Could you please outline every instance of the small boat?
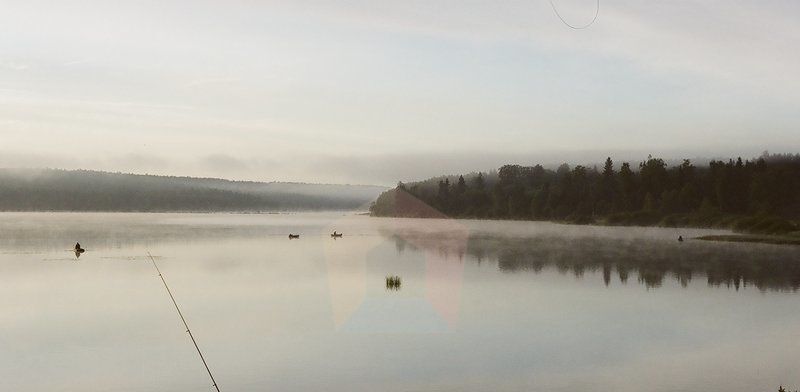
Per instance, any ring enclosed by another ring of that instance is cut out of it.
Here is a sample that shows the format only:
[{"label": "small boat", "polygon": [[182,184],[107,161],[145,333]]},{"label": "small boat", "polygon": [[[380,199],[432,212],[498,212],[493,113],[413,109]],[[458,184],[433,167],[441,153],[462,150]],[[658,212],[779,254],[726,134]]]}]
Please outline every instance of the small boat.
[{"label": "small boat", "polygon": [[79,258],[81,254],[85,252],[85,248],[84,250],[79,243],[76,243],[74,247],[74,251],[76,258]]},{"label": "small boat", "polygon": [[299,239],[300,237],[300,235],[298,234],[289,234],[288,237],[290,239]]}]

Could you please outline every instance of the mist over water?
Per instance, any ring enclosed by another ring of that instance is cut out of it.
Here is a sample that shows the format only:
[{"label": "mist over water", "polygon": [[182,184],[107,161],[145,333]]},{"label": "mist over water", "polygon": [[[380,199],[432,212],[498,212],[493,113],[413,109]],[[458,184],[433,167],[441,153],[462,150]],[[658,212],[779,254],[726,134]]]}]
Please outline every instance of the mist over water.
[{"label": "mist over water", "polygon": [[[575,226],[528,222],[371,218],[344,213],[248,214],[148,214],[0,213],[0,348],[0,373],[10,390],[186,391],[207,389],[210,384],[156,274],[144,255],[153,252],[223,390],[442,391],[612,390],[617,391],[730,390],[769,390],[798,381],[800,306],[797,290],[800,279],[800,247],[702,242],[690,238],[718,232],[709,230]],[[87,251],[77,260],[71,249],[77,240]],[[387,290],[387,277],[398,277],[403,285]],[[301,233],[300,239],[289,241],[287,233]],[[332,230],[345,234],[341,239],[330,238]],[[678,244],[677,235],[691,240]]]},{"label": "mist over water", "polygon": [[482,0],[53,1],[10,0],[0,7],[0,390],[19,392],[323,391],[328,392],[750,392],[800,389],[800,246],[767,244],[800,244],[800,72],[800,1]]}]

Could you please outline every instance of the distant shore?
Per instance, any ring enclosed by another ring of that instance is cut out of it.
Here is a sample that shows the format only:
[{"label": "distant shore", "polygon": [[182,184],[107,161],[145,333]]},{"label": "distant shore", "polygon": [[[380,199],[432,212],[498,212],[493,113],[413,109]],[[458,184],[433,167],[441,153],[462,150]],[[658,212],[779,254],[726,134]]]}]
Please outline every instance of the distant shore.
[{"label": "distant shore", "polygon": [[779,236],[761,235],[739,234],[732,234],[730,235],[713,235],[697,237],[695,239],[707,241],[730,242],[757,243],[781,245],[800,245],[800,236]]},{"label": "distant shore", "polygon": [[[731,224],[737,220],[731,218],[724,221],[726,225],[707,225],[691,224],[691,221],[683,221],[679,224],[655,224],[629,222],[623,222],[611,220],[582,221],[560,220],[534,220],[491,218],[459,217],[453,218],[442,216],[419,216],[413,217],[398,216],[394,217],[371,214],[372,217],[437,219],[471,219],[491,221],[545,222],[572,225],[586,225],[616,227],[654,227],[678,229],[694,229],[727,230],[738,231],[741,225]],[[800,231],[768,234],[762,233],[749,233],[743,232],[730,234],[702,236],[691,238],[706,241],[759,243],[782,245],[800,245]],[[753,221],[752,217],[740,218],[740,220]],[[751,230],[758,229],[752,226],[745,226]],[[756,219],[757,223],[761,221]]]},{"label": "distant shore", "polygon": [[687,159],[678,164],[668,164],[665,160],[650,156],[636,165],[626,161],[617,167],[609,156],[602,167],[563,164],[555,168],[541,165],[527,166],[507,164],[494,171],[439,176],[420,181],[402,183],[380,194],[370,209],[373,216],[415,217],[549,221],[570,224],[590,224],[616,226],[723,229],[749,235],[748,241],[791,243],[800,235],[800,155],[763,153],[759,158],[714,160],[697,167]]}]

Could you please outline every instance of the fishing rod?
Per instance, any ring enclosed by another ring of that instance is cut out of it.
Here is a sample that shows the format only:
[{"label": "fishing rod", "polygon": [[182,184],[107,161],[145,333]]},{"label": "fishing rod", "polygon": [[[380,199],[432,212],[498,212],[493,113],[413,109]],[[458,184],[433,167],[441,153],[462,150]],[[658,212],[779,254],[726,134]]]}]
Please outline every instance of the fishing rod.
[{"label": "fishing rod", "polygon": [[165,280],[152,255],[148,250],[148,255],[159,276],[163,283],[165,288],[171,299],[177,312],[181,319],[186,329],[186,331],[189,335],[200,358],[212,382],[213,386],[217,392],[221,392],[208,365],[188,325],[172,293]]}]

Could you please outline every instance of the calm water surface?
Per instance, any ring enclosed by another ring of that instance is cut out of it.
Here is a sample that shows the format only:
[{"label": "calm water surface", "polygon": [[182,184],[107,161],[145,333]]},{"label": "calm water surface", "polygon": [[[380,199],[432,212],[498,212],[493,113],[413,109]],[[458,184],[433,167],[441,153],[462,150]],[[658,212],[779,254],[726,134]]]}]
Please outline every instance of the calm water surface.
[{"label": "calm water surface", "polygon": [[[543,223],[384,219],[339,213],[260,215],[202,214],[133,214],[5,213],[0,215],[0,368],[4,391],[211,391],[209,380],[151,264],[144,256],[151,251],[159,263],[223,391],[774,391],[779,384],[800,385],[800,247],[676,241],[677,236],[691,237],[712,232],[707,230],[584,227]],[[77,240],[88,250],[78,259],[70,250]],[[386,276],[400,276],[401,286],[387,290]],[[333,229],[345,234],[340,240],[329,238]],[[301,233],[301,239],[288,240],[288,233]]]}]

